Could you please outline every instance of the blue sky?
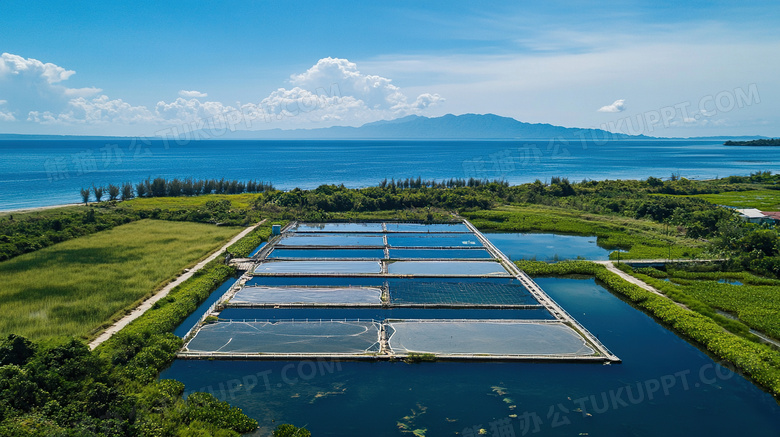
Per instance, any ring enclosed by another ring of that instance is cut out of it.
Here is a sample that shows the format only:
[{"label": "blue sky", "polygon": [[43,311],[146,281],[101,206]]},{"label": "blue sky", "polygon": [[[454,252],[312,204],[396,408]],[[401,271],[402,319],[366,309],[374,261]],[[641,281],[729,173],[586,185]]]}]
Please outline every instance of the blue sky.
[{"label": "blue sky", "polygon": [[82,134],[153,135],[169,128],[186,129],[229,118],[238,129],[303,128],[350,125],[414,114],[436,116],[448,113],[494,113],[529,122],[596,128],[658,136],[759,135],[780,136],[780,29],[780,6],[775,2],[734,2],[602,1],[591,5],[570,1],[520,2],[410,1],[376,2],[246,1],[200,2],[38,2],[0,1],[0,132]]}]

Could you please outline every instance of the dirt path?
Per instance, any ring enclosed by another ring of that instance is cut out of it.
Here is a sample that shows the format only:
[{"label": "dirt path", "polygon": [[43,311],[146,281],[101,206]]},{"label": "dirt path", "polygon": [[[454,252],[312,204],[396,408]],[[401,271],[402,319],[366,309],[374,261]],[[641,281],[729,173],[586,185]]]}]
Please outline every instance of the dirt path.
[{"label": "dirt path", "polygon": [[[667,298],[668,297],[653,287],[637,278],[636,278],[617,268],[612,261],[593,261],[596,263],[604,265],[609,271],[619,276],[626,281],[638,286],[643,289],[647,291],[651,292],[657,295]],[[679,302],[678,305],[683,306]]]},{"label": "dirt path", "polygon": [[142,315],[158,301],[167,296],[171,290],[193,276],[198,271],[225,251],[230,246],[251,232],[266,221],[265,219],[256,224],[247,228],[241,232],[216,251],[170,283],[164,287],[154,295],[143,302],[128,314],[109,327],[89,344],[90,349],[94,349],[117,332]]}]

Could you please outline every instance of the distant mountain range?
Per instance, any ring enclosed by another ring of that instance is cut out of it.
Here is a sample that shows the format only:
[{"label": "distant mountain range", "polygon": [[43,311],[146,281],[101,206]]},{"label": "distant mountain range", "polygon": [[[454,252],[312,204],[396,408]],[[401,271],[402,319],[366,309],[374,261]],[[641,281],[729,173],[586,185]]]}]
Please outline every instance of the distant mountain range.
[{"label": "distant mountain range", "polygon": [[614,134],[603,130],[591,129],[568,128],[549,124],[534,124],[522,122],[512,118],[499,116],[492,114],[473,114],[455,115],[450,114],[439,117],[431,118],[413,115],[393,120],[368,123],[359,127],[335,127],[315,129],[282,130],[278,129],[250,132],[235,132],[242,137],[277,139],[399,139],[506,139],[573,138],[602,139],[650,138],[643,136],[631,136],[623,134]]},{"label": "distant mountain range", "polygon": [[[638,135],[617,134],[598,129],[569,128],[547,124],[534,124],[492,114],[471,114],[455,115],[450,114],[432,118],[413,115],[393,120],[368,123],[359,127],[347,127],[341,126],[325,128],[284,130],[280,129],[228,132],[213,139],[386,139],[547,139],[551,138],[566,139],[604,140],[611,139],[667,139]],[[36,139],[40,140],[97,139],[122,138],[114,137],[0,134],[0,139]],[[766,138],[759,136],[744,136],[740,137],[698,137],[690,139],[728,139],[732,138],[747,139]],[[194,138],[212,138],[211,132],[203,131],[202,135],[192,134]]]}]

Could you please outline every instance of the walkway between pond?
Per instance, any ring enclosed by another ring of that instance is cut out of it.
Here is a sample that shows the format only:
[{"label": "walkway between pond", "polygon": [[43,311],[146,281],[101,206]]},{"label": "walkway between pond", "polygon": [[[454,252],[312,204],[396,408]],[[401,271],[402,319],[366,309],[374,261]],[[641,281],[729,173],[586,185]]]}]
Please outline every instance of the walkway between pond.
[{"label": "walkway between pond", "polygon": [[142,315],[158,301],[168,295],[171,290],[191,277],[210,262],[218,257],[232,245],[264,223],[266,219],[263,220],[252,226],[247,228],[234,237],[220,248],[215,251],[209,256],[172,281],[151,297],[146,300],[118,321],[109,327],[89,344],[90,349],[94,349],[130,323]]},{"label": "walkway between pond", "polygon": [[[619,276],[626,281],[654,294],[667,298],[667,296],[660,292],[660,291],[641,280],[632,276],[616,267],[613,261],[594,261],[595,263],[604,265],[609,271]],[[685,307],[683,304],[677,303],[680,306]]]},{"label": "walkway between pond", "polygon": [[[637,278],[634,277],[616,267],[613,261],[593,261],[596,263],[604,265],[609,271],[619,276],[623,279],[648,291],[668,299],[684,309],[691,310],[687,306],[670,298],[655,288]],[[780,349],[780,341],[778,341],[761,332],[751,328],[750,332],[765,342],[771,344]],[[728,317],[736,320],[740,320],[736,317],[725,315]]]}]

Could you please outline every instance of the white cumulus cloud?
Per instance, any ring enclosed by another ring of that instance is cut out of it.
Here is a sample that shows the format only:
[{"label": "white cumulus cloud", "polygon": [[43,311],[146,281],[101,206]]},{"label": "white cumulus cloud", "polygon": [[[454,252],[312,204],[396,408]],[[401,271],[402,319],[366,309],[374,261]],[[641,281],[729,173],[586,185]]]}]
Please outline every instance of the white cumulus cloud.
[{"label": "white cumulus cloud", "polygon": [[[411,100],[389,78],[362,73],[355,64],[346,59],[324,58],[302,73],[292,75],[289,80],[291,88],[280,87],[258,101],[240,102],[231,105],[216,101],[207,101],[208,94],[197,90],[179,90],[177,99],[170,101],[160,100],[154,106],[134,105],[122,99],[110,98],[95,87],[81,88],[69,88],[62,84],[76,73],[54,64],[5,53],[0,58],[0,122],[20,121],[15,115],[24,114],[29,123],[69,125],[127,125],[146,126],[154,129],[165,126],[184,125],[200,126],[205,121],[239,116],[251,121],[245,128],[258,129],[277,127],[318,127],[336,125],[357,125],[372,121],[422,113],[428,108],[445,101],[439,94],[423,93]],[[266,125],[257,120],[275,124]]]},{"label": "white cumulus cloud", "polygon": [[208,96],[208,95],[209,94],[194,90],[187,91],[189,90],[180,90],[178,95],[184,98],[204,98]]},{"label": "white cumulus cloud", "polygon": [[219,102],[202,102],[196,98],[190,99],[178,98],[174,101],[169,103],[162,101],[158,102],[154,111],[159,120],[163,121],[179,123],[185,123],[201,119],[206,119],[236,110],[235,108],[223,104]]},{"label": "white cumulus cloud", "polygon": [[328,57],[321,59],[313,66],[303,73],[291,76],[290,81],[295,86],[320,94],[318,91],[327,91],[336,88],[343,99],[344,108],[330,108],[326,113],[347,111],[352,113],[356,120],[387,118],[419,113],[421,110],[444,101],[442,97],[437,94],[422,94],[416,98],[414,102],[408,103],[406,95],[388,78],[376,75],[365,74],[359,71],[356,64],[346,59]]},{"label": "white cumulus cloud", "polygon": [[0,57],[0,93],[10,109],[18,113],[25,114],[31,111],[43,111],[58,112],[65,109],[71,99],[82,97],[90,97],[97,94],[102,90],[93,87],[81,88],[69,88],[61,84],[72,76],[75,72],[51,63],[45,63],[35,59],[22,57],[4,52]]},{"label": "white cumulus cloud", "polygon": [[20,56],[7,53],[3,53],[0,57],[0,75],[7,74],[19,76],[23,75],[38,76],[43,78],[50,84],[60,82],[67,79],[75,73],[75,71],[69,70],[51,63],[44,63],[35,59],[29,58],[26,59]]},{"label": "white cumulus cloud", "polygon": [[[15,121],[15,116],[10,112],[4,112],[1,107],[0,110],[0,121]],[[8,102],[5,100],[0,100],[0,106],[2,106]]]},{"label": "white cumulus cloud", "polygon": [[108,96],[102,95],[92,99],[81,97],[76,98],[69,101],[66,110],[56,114],[49,111],[30,111],[26,120],[46,124],[54,123],[73,124],[97,124],[114,123],[133,124],[153,121],[157,118],[145,106],[134,106],[120,99],[111,100]]},{"label": "white cumulus cloud", "polygon": [[624,111],[626,109],[625,104],[625,99],[618,99],[611,104],[606,106],[601,107],[598,111],[599,112],[613,113],[620,112]]}]

